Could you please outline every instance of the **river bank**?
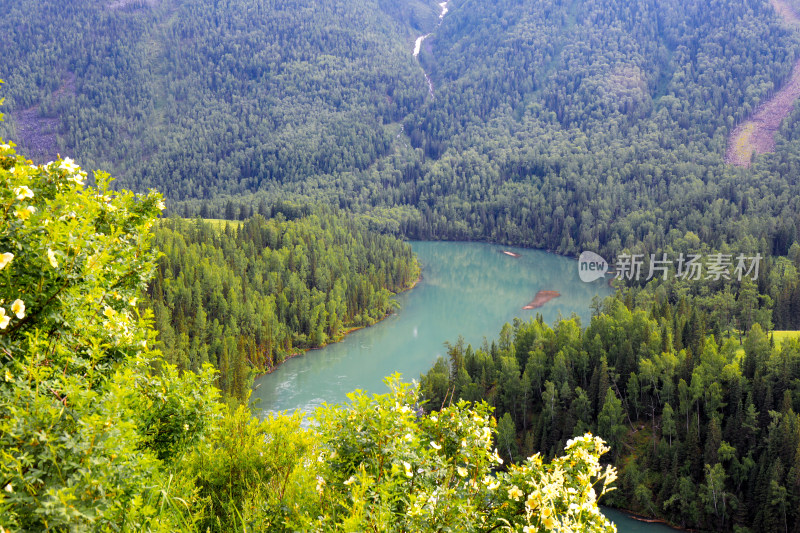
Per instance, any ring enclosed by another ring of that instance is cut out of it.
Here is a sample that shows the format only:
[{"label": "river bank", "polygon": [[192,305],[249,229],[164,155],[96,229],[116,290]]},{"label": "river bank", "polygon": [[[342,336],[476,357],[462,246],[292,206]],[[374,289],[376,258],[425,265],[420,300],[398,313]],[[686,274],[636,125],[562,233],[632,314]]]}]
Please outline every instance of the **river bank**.
[{"label": "river bank", "polygon": [[667,533],[682,532],[699,533],[699,530],[687,529],[681,528],[661,519],[652,519],[626,509],[601,506],[601,512],[616,524],[619,533]]},{"label": "river bank", "polygon": [[[295,358],[306,354],[311,351],[321,350],[333,344],[342,342],[349,335],[359,330],[377,325],[396,312],[394,309],[389,311],[382,317],[372,324],[357,326],[353,326],[346,328],[338,335],[331,340],[318,347],[307,348],[287,355],[281,362],[264,371],[255,373],[255,379],[271,374],[277,370],[288,361]],[[421,270],[421,265],[418,264],[418,274],[415,280],[406,287],[396,293],[392,294],[392,298],[409,291],[413,289],[424,279]]]},{"label": "river bank", "polygon": [[[602,298],[614,292],[602,280],[587,284],[579,280],[576,260],[542,251],[487,243],[468,242],[412,241],[410,246],[423,266],[423,278],[412,290],[397,295],[399,310],[373,326],[354,331],[341,342],[330,344],[309,357],[296,357],[256,381],[253,397],[260,399],[261,413],[300,409],[308,414],[324,403],[347,402],[347,394],[356,389],[379,393],[385,390],[384,378],[398,371],[409,381],[428,371],[439,356],[446,357],[445,342],[455,342],[460,338],[478,348],[485,338],[493,338],[503,325],[516,319],[531,320],[539,313],[548,324],[575,312],[586,325],[590,320],[592,299],[596,295]],[[562,296],[540,309],[528,310],[521,309],[537,291],[544,288],[558,291]],[[503,253],[504,249],[521,255],[516,259]]]}]

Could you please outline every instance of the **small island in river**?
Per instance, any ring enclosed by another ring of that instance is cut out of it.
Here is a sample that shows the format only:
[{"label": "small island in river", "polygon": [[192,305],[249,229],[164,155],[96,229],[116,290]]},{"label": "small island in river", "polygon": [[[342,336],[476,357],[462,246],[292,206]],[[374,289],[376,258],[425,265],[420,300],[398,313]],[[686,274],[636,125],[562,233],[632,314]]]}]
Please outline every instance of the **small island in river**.
[{"label": "small island in river", "polygon": [[544,290],[540,290],[536,295],[533,301],[532,301],[521,309],[526,310],[535,309],[541,307],[551,300],[561,296],[560,292],[554,291]]}]

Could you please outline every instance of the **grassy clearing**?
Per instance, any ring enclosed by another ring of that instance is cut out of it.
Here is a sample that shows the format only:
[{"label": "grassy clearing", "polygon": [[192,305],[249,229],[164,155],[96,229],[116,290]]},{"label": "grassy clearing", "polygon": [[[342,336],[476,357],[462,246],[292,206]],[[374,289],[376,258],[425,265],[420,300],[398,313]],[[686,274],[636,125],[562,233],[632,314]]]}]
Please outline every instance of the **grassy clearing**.
[{"label": "grassy clearing", "polygon": [[772,334],[774,337],[775,345],[780,346],[784,341],[789,340],[796,339],[800,339],[800,331],[773,331]]},{"label": "grassy clearing", "polygon": [[216,219],[207,219],[202,220],[210,225],[219,230],[224,230],[227,224],[232,226],[230,227],[239,228],[243,223],[243,221],[234,220]]},{"label": "grassy clearing", "polygon": [[[800,339],[800,330],[796,331],[784,330],[783,331],[777,330],[767,333],[768,337],[771,336],[774,338],[775,346],[779,348],[784,341],[796,339]],[[737,348],[736,353],[737,360],[741,361],[745,354],[743,346],[739,345]]]}]

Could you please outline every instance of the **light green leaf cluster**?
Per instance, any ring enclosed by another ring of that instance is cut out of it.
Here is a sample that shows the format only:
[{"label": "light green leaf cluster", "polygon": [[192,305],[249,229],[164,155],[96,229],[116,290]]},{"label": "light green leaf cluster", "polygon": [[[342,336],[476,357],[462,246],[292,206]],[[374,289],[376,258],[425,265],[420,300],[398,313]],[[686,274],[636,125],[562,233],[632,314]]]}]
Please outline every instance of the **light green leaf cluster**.
[{"label": "light green leaf cluster", "polygon": [[519,465],[504,465],[495,447],[496,423],[487,404],[460,403],[427,415],[419,405],[418,387],[402,383],[397,375],[387,378],[389,394],[370,396],[359,390],[351,394],[348,405],[322,406],[304,428],[301,416],[276,415],[257,421],[244,406],[227,414],[187,461],[186,475],[194,478],[199,489],[198,514],[202,514],[200,525],[216,532],[244,531],[455,531],[462,532],[521,531],[528,532],[563,531],[609,533],[617,530],[598,510],[597,501],[617,476],[613,468],[600,466],[599,457],[608,450],[600,438],[588,434],[569,441],[565,454],[545,464],[538,454]]},{"label": "light green leaf cluster", "polygon": [[616,477],[613,469],[600,467],[599,456],[608,450],[601,440],[588,434],[570,441],[565,454],[546,465],[537,454],[521,465],[510,465],[505,471],[495,445],[496,423],[486,403],[472,404],[463,401],[435,413],[425,414],[419,404],[418,388],[401,382],[398,375],[386,380],[392,392],[386,395],[370,397],[359,391],[350,395],[351,405],[326,407],[316,413],[314,426],[320,435],[319,475],[318,490],[322,512],[315,526],[317,530],[437,531],[616,531],[597,509],[597,499]]},{"label": "light green leaf cluster", "polygon": [[110,191],[108,174],[95,173],[95,187],[86,186],[87,174],[68,158],[38,166],[15,154],[12,144],[1,144],[0,149],[0,318],[0,485],[0,529],[6,531],[116,530],[130,531],[183,529],[191,520],[185,505],[174,496],[191,494],[190,487],[171,480],[171,467],[198,438],[210,421],[214,405],[211,371],[181,377],[170,367],[154,373],[155,355],[148,350],[154,335],[146,317],[138,315],[136,297],[149,278],[155,257],[149,250],[149,227],[164,205],[156,192],[145,196]]}]

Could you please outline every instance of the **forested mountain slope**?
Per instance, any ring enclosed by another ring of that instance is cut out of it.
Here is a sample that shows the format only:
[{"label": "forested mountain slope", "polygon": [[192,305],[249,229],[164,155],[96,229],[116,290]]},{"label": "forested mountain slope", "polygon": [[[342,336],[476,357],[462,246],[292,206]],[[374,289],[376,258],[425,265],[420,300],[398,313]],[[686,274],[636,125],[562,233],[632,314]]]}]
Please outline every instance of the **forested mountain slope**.
[{"label": "forested mountain slope", "polygon": [[255,191],[264,183],[292,181],[315,175],[363,170],[389,151],[392,139],[383,124],[400,120],[428,94],[424,78],[408,52],[415,34],[436,22],[435,6],[412,1],[399,7],[390,2],[355,0],[347,2],[159,0],[81,0],[38,2],[14,2],[0,22],[2,56],[10,129],[7,136],[38,152],[31,154],[47,161],[57,149],[115,169],[125,186],[141,189],[156,187],[173,199]]},{"label": "forested mountain slope", "polygon": [[[774,241],[781,223],[797,226],[797,184],[790,171],[795,152],[793,131],[782,131],[777,153],[765,157],[749,170],[732,169],[723,163],[727,133],[787,79],[798,50],[797,36],[781,24],[769,1],[586,0],[504,1],[452,0],[440,27],[434,2],[345,1],[307,2],[164,0],[156,2],[81,1],[43,3],[26,0],[15,4],[0,26],[9,39],[0,44],[8,70],[5,92],[22,145],[49,128],[61,132],[50,148],[78,153],[84,160],[113,164],[122,186],[162,189],[182,215],[201,211],[223,217],[229,194],[250,208],[275,198],[322,199],[359,210],[402,206],[392,213],[407,234],[425,237],[493,239],[572,253],[585,246],[614,254],[625,246],[662,247],[672,239],[668,230],[692,231],[714,245],[748,234]],[[418,60],[435,83],[435,97],[429,97],[420,66],[411,54],[414,36],[430,31]],[[198,199],[177,206],[173,200]]]},{"label": "forested mountain slope", "polygon": [[239,203],[248,211],[277,196],[328,201],[357,210],[372,209],[395,218],[404,234],[426,238],[485,239],[519,244],[574,254],[587,247],[612,257],[625,247],[645,252],[661,250],[691,232],[714,247],[752,237],[775,253],[785,254],[796,234],[799,191],[794,172],[800,144],[791,117],[779,133],[777,152],[761,158],[747,171],[723,163],[728,133],[788,78],[798,50],[797,39],[766,0],[704,2],[659,0],[631,3],[618,1],[484,2],[455,0],[440,27],[426,41],[419,59],[435,83],[435,95],[403,118],[403,132],[380,162],[366,171],[309,176],[302,181],[270,187],[253,197],[172,204],[182,214],[235,215]]}]

